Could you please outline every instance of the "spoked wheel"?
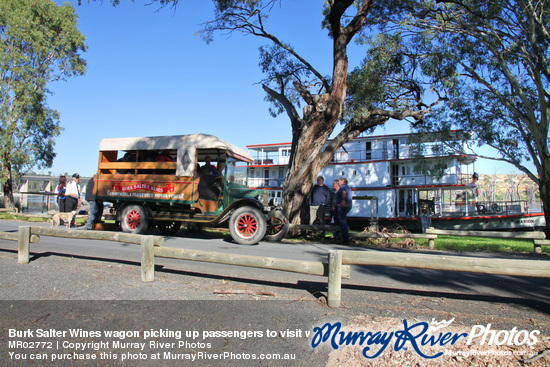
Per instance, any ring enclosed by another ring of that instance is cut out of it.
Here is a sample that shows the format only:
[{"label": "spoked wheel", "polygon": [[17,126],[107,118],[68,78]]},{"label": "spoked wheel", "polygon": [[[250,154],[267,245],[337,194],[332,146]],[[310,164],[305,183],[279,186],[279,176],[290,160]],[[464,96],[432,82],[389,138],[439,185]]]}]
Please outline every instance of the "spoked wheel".
[{"label": "spoked wheel", "polygon": [[149,221],[145,209],[140,205],[129,205],[124,208],[122,214],[121,227],[124,232],[138,234],[144,233],[147,230]]},{"label": "spoked wheel", "polygon": [[268,223],[265,237],[263,238],[267,241],[272,242],[278,242],[282,240],[288,233],[289,229],[289,225],[288,220],[284,214],[281,210],[275,210],[272,214],[268,215]]},{"label": "spoked wheel", "polygon": [[236,209],[232,214],[229,223],[229,227],[232,238],[239,244],[248,245],[252,245],[257,243],[265,236],[266,230],[266,221],[264,215],[256,208],[247,206]]},{"label": "spoked wheel", "polygon": [[173,221],[161,221],[159,222],[158,222],[157,226],[160,232],[164,235],[171,236],[175,234],[180,230],[181,226],[181,222]]}]

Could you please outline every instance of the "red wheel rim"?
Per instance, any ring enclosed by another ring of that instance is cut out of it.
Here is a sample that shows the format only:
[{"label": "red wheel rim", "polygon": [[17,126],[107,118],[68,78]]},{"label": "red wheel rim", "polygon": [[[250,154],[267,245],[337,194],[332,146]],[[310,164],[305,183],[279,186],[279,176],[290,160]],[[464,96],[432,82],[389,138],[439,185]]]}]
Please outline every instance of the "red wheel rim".
[{"label": "red wheel rim", "polygon": [[283,226],[284,225],[280,225],[276,226],[268,228],[268,233],[269,235],[273,235],[277,234],[282,230]]},{"label": "red wheel rim", "polygon": [[258,228],[258,223],[255,217],[249,214],[246,214],[239,217],[236,224],[237,230],[240,235],[244,237],[252,237],[256,232]]},{"label": "red wheel rim", "polygon": [[135,230],[136,229],[140,226],[141,222],[141,217],[140,213],[136,210],[132,210],[127,214],[126,221],[127,225],[131,230]]}]

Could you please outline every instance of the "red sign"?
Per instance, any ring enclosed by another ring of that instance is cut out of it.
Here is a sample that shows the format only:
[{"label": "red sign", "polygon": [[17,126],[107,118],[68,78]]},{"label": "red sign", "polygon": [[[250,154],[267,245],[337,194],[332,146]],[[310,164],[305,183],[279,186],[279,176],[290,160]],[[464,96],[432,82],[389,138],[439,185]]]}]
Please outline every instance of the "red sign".
[{"label": "red sign", "polygon": [[171,193],[175,192],[175,187],[174,183],[168,183],[163,187],[147,183],[134,183],[130,185],[126,186],[122,186],[120,182],[116,182],[112,187],[112,191],[126,192],[137,191],[135,190],[145,191],[162,194]]}]

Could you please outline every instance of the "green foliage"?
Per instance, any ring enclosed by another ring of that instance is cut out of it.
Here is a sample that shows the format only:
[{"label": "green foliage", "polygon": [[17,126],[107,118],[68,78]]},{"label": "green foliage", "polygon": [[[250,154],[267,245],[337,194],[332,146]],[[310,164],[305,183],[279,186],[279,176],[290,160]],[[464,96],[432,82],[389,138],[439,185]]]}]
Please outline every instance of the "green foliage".
[{"label": "green foliage", "polygon": [[[426,40],[432,37],[430,32],[420,32],[413,37],[406,29],[394,29],[385,33],[378,33],[372,29],[370,31],[365,28],[361,36],[357,39],[357,43],[366,46],[366,55],[360,66],[350,73],[348,83],[348,92],[345,109],[342,119],[343,124],[362,119],[368,118],[371,113],[381,110],[393,111],[393,117],[397,117],[400,112],[413,111],[418,113],[405,116],[413,125],[423,122],[424,116],[418,112],[429,109],[428,103],[445,99],[451,85],[456,82],[456,73],[451,64],[446,68],[430,48],[426,47]],[[367,23],[372,25],[371,21],[376,15],[367,17]]]},{"label": "green foliage", "polygon": [[10,167],[17,172],[34,166],[43,167],[51,166],[54,156],[54,139],[60,134],[59,113],[47,106],[48,83],[84,73],[86,69],[86,63],[79,54],[85,51],[84,37],[77,28],[77,15],[71,5],[59,6],[51,0],[1,0],[0,5],[0,73],[2,77],[0,84],[0,158],[4,173],[3,180],[9,180],[11,176]]},{"label": "green foliage", "polygon": [[[415,1],[391,1],[375,3],[370,20],[370,31],[377,29],[387,37],[400,35],[404,45],[402,49],[395,51],[406,56],[409,49],[421,56],[419,72],[429,78],[439,77],[442,82],[437,88],[444,91],[448,102],[426,118],[427,124],[417,125],[417,131],[428,134],[435,130],[450,129],[459,129],[472,132],[478,146],[488,145],[498,150],[501,159],[513,164],[537,182],[547,174],[549,165],[549,127],[550,115],[548,110],[550,82],[550,37],[546,31],[550,16],[546,1],[534,3],[517,0]],[[531,172],[523,164],[528,161],[534,162],[537,172]]]}]

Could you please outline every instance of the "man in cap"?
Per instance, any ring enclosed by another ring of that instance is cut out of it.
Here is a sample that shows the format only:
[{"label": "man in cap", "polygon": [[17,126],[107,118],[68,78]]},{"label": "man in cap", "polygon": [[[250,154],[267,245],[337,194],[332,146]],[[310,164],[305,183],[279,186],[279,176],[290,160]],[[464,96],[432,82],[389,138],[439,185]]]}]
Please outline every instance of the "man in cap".
[{"label": "man in cap", "polygon": [[72,174],[72,180],[67,186],[65,194],[66,196],[66,212],[76,211],[78,207],[82,200],[81,195],[81,190],[79,182],[80,181],[80,177],[78,173]]}]

